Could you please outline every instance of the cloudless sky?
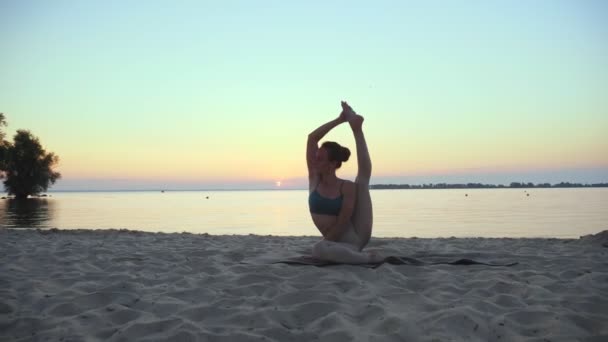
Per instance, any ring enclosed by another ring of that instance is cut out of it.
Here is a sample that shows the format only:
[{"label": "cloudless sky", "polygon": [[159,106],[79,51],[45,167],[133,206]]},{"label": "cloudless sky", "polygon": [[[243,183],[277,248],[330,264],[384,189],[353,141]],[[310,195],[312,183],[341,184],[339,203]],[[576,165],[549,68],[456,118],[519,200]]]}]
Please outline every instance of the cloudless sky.
[{"label": "cloudless sky", "polygon": [[[347,100],[366,120],[364,126],[374,167],[372,183],[473,182],[507,183],[514,181],[552,182],[567,181],[590,182],[608,181],[608,2],[602,1],[83,1],[0,1],[0,111],[7,115],[9,137],[23,127],[39,137],[45,147],[61,156],[58,169],[63,175],[55,189],[144,188],[274,187],[277,180],[285,187],[303,187],[306,178],[305,145],[307,133],[340,114],[340,100]],[[356,172],[355,144],[347,125],[342,125],[325,137],[352,148],[353,157],[338,174],[351,179]]]}]

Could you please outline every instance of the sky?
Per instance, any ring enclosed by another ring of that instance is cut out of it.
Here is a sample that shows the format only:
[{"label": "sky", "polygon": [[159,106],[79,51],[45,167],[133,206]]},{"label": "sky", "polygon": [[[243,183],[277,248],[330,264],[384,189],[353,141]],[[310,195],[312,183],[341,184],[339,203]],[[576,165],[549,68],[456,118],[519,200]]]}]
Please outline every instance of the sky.
[{"label": "sky", "polygon": [[[267,188],[307,188],[305,150],[307,134],[340,114],[340,100],[346,100],[365,118],[364,129],[373,165],[372,183],[406,183],[477,182],[505,184],[512,182],[608,182],[608,1],[302,1],[0,1],[0,112],[5,113],[9,138],[19,129],[28,129],[40,139],[45,148],[61,157],[57,169],[62,175],[53,190]],[[337,176],[353,180],[356,173],[355,143],[348,125],[341,125],[324,137],[350,148],[354,155],[339,171]]]}]

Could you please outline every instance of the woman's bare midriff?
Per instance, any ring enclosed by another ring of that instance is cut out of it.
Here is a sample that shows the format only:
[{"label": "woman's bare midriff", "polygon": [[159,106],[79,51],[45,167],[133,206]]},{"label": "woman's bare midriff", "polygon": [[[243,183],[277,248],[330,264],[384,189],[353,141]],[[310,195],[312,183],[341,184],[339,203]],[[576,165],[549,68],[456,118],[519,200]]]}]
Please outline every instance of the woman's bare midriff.
[{"label": "woman's bare midriff", "polygon": [[337,220],[337,216],[320,214],[313,214],[311,213],[312,218],[315,225],[320,232],[325,237],[328,232],[329,229],[335,224]]},{"label": "woman's bare midriff", "polygon": [[[318,214],[311,214],[314,224],[325,238],[328,232],[329,234],[329,229],[333,227],[337,220],[337,216]],[[354,228],[351,222],[349,222],[349,227],[345,230],[343,234],[338,240],[338,242],[343,242],[351,244],[356,247],[360,250],[362,248],[361,241],[359,237],[355,232]]]}]

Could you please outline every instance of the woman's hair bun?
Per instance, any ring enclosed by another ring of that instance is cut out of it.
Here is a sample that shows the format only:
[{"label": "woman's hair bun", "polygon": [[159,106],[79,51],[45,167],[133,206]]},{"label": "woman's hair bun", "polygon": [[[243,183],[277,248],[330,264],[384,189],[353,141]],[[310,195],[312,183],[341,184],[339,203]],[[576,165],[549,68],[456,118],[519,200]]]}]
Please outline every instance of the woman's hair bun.
[{"label": "woman's hair bun", "polygon": [[322,144],[322,148],[324,148],[327,150],[329,159],[331,161],[337,162],[336,168],[340,168],[342,163],[342,162],[346,162],[349,158],[351,153],[349,149],[340,145],[335,142],[327,141]]},{"label": "woman's hair bun", "polygon": [[340,154],[340,160],[341,162],[345,162],[348,161],[349,157],[350,157],[351,153],[349,149],[345,147],[341,147]]}]

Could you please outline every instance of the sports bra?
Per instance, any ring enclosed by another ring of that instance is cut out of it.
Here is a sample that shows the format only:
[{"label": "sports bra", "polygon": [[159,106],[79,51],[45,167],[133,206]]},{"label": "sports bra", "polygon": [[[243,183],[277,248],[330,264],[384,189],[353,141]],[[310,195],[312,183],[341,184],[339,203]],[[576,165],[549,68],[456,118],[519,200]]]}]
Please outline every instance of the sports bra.
[{"label": "sports bra", "polygon": [[344,183],[343,180],[340,189],[340,196],[334,199],[327,198],[322,196],[318,193],[317,188],[313,189],[315,190],[309,194],[309,204],[310,212],[314,214],[320,214],[327,215],[338,216],[342,206],[343,200],[342,188]]}]

